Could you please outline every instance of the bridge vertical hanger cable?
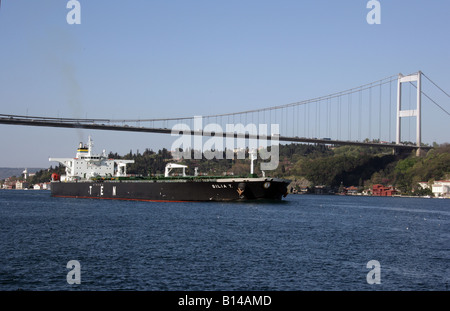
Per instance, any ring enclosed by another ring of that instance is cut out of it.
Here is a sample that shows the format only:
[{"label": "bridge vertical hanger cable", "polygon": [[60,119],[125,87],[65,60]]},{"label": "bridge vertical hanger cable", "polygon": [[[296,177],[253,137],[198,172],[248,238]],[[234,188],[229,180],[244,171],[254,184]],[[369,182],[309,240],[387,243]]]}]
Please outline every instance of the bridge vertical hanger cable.
[{"label": "bridge vertical hanger cable", "polygon": [[361,109],[362,103],[362,91],[360,88],[359,93],[359,97],[358,114],[358,140],[361,141],[361,133],[362,115]]},{"label": "bridge vertical hanger cable", "polygon": [[257,119],[258,127],[260,123],[261,125],[260,120],[260,111],[258,111],[257,114]]},{"label": "bridge vertical hanger cable", "polygon": [[340,135],[341,119],[341,96],[339,96],[338,99],[338,105],[337,122],[337,138],[338,140],[340,139]]},{"label": "bridge vertical hanger cable", "polygon": [[331,99],[327,98],[327,120],[326,129],[327,137],[330,138],[331,136],[329,131],[330,129],[330,100]]},{"label": "bridge vertical hanger cable", "polygon": [[339,125],[339,109],[340,97],[337,97],[336,100],[337,104],[336,105],[336,125],[335,123],[336,129],[336,139],[339,139],[339,133],[338,129]]},{"label": "bridge vertical hanger cable", "polygon": [[307,132],[306,137],[308,137],[309,139],[310,135],[309,137],[310,122],[309,123],[310,119],[309,112],[310,108],[309,110],[309,105],[306,105],[306,109],[307,113],[305,114],[307,114],[306,121],[307,122],[306,131]]},{"label": "bridge vertical hanger cable", "polygon": [[392,81],[390,81],[389,86],[389,130],[388,134],[389,140],[389,144],[391,141],[391,115],[392,97]]},{"label": "bridge vertical hanger cable", "polygon": [[[291,126],[290,122],[289,113],[289,107],[287,107],[286,110],[286,119],[287,133],[290,132],[289,130]],[[292,108],[294,107],[293,105]],[[292,125],[293,127],[293,122]],[[293,135],[293,130],[292,133]],[[289,135],[288,133],[287,135]]]},{"label": "bridge vertical hanger cable", "polygon": [[[283,108],[280,108],[280,123],[279,121],[280,127],[280,132],[283,132],[283,126],[284,124],[284,129],[286,129],[286,124],[283,122],[284,116],[285,107],[281,107]],[[288,133],[284,134],[287,135],[287,134]]]},{"label": "bridge vertical hanger cable", "polygon": [[370,141],[372,138],[371,131],[372,123],[371,125],[372,117],[371,118],[372,111],[372,84],[369,89],[369,113],[368,132],[368,137]]},{"label": "bridge vertical hanger cable", "polygon": [[314,102],[315,110],[315,119],[314,130],[315,128],[314,133],[314,137],[318,137],[318,105],[317,107],[318,103],[319,102]]},{"label": "bridge vertical hanger cable", "polygon": [[318,132],[317,137],[320,138],[321,138],[322,134],[321,136],[321,100],[319,100],[318,107]]},{"label": "bridge vertical hanger cable", "polygon": [[380,87],[379,92],[380,92],[379,95],[379,133],[378,138],[381,142],[381,128],[382,112],[382,86],[380,83],[379,89]]},{"label": "bridge vertical hanger cable", "polygon": [[293,106],[292,109],[292,137],[293,137],[297,136],[294,134],[298,132],[296,131],[295,130],[296,125],[295,122],[295,110],[296,106]]},{"label": "bridge vertical hanger cable", "polygon": [[342,118],[342,109],[343,111],[342,107],[343,103],[342,105],[342,96],[343,96],[342,94],[339,98],[339,136],[341,140],[342,138],[342,123],[343,125]]},{"label": "bridge vertical hanger cable", "polygon": [[288,130],[289,126],[288,128],[289,121],[288,114],[289,107],[284,108],[286,109],[286,123],[285,121],[286,125],[286,136],[287,136],[289,135]]},{"label": "bridge vertical hanger cable", "polygon": [[352,95],[350,94],[348,94],[348,140],[351,140],[351,124],[352,118],[351,120],[352,99]]}]

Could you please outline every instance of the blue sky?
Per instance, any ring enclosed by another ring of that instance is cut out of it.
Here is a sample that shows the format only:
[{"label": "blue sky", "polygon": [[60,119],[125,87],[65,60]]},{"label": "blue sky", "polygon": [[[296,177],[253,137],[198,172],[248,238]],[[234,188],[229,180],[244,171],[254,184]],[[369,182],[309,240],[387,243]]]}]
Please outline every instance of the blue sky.
[{"label": "blue sky", "polygon": [[[448,39],[450,27],[450,1],[381,0],[381,25],[369,25],[366,21],[366,0],[324,1],[207,0],[159,1],[137,0],[131,1],[81,0],[81,25],[70,25],[66,23],[67,0],[3,0],[0,12],[0,113],[7,114],[92,118],[149,118],[203,115],[232,112],[287,104],[344,90],[399,73],[407,74],[421,70],[449,93],[450,89],[450,43]],[[173,138],[167,135],[126,133],[0,125],[0,142],[5,150],[0,157],[0,167],[49,167],[48,157],[72,157],[80,139],[92,135],[98,151],[105,149],[123,154],[131,150],[170,148]],[[423,142],[450,142],[450,118],[430,102],[424,100]],[[450,112],[450,101],[428,85],[424,90]]]}]

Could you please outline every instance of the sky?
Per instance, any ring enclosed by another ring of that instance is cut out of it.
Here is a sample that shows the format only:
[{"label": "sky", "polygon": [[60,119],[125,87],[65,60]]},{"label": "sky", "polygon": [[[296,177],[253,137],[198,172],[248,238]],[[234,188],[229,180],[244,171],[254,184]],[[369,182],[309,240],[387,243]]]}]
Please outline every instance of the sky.
[{"label": "sky", "polygon": [[[450,41],[447,36],[450,29],[450,2],[438,0],[381,0],[381,24],[368,24],[366,17],[370,11],[365,0],[325,1],[269,0],[174,0],[94,1],[80,0],[80,24],[69,24],[66,17],[70,11],[67,0],[2,0],[0,10],[0,114],[58,117],[125,119],[174,117],[226,113],[288,104],[345,90],[400,73],[407,74],[422,71],[446,91],[450,93]],[[3,147],[0,157],[0,167],[50,167],[49,157],[73,157],[80,140],[86,141],[91,134],[97,151],[105,150],[123,154],[137,150],[169,148],[174,140],[170,135],[0,125],[0,143]],[[423,142],[450,142],[450,117],[429,101],[423,100]],[[424,91],[450,112],[450,100],[428,83]]]}]

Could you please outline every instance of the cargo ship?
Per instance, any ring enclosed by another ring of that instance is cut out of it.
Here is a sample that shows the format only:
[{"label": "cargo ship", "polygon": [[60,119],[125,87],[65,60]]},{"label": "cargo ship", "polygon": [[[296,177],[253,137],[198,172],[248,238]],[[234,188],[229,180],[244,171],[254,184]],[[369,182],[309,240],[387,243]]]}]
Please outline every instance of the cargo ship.
[{"label": "cargo ship", "polygon": [[133,164],[135,160],[111,159],[107,157],[105,150],[100,154],[93,154],[93,143],[90,136],[86,145],[80,142],[75,158],[49,158],[49,161],[58,162],[65,166],[65,175],[52,174],[51,195],[55,197],[106,199],[146,201],[170,201],[174,202],[195,201],[234,201],[267,200],[281,201],[288,193],[289,180],[284,179],[256,176],[253,172],[253,163],[256,158],[254,153],[250,153],[251,165],[250,175],[246,176],[206,176],[198,174],[196,167],[194,175],[186,175],[187,166],[176,163],[168,163],[165,167],[164,175],[158,176],[132,176],[127,173],[127,164]]}]

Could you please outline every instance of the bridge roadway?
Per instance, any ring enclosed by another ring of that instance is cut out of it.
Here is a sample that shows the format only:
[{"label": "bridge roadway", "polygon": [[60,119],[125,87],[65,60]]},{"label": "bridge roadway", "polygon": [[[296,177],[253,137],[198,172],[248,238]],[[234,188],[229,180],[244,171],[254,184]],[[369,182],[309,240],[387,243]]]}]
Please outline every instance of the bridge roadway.
[{"label": "bridge roadway", "polygon": [[[107,122],[111,121],[107,119],[81,119],[59,118],[36,117],[26,116],[8,115],[0,114],[0,124],[34,126],[48,127],[71,128],[78,128],[98,130],[141,132],[165,134],[172,134],[172,129],[164,128],[159,128],[143,127],[124,125],[114,125],[96,122]],[[321,138],[290,137],[282,136],[278,136],[278,141],[291,142],[312,143],[332,145],[350,145],[372,147],[392,148],[395,150],[405,152],[419,149],[417,145],[412,145],[385,143],[349,141],[333,140]],[[192,135],[229,137],[251,139],[271,139],[268,137],[244,133],[222,133],[206,132],[199,130],[195,131],[183,131]],[[428,150],[433,148],[428,146],[421,146],[420,150]]]}]

